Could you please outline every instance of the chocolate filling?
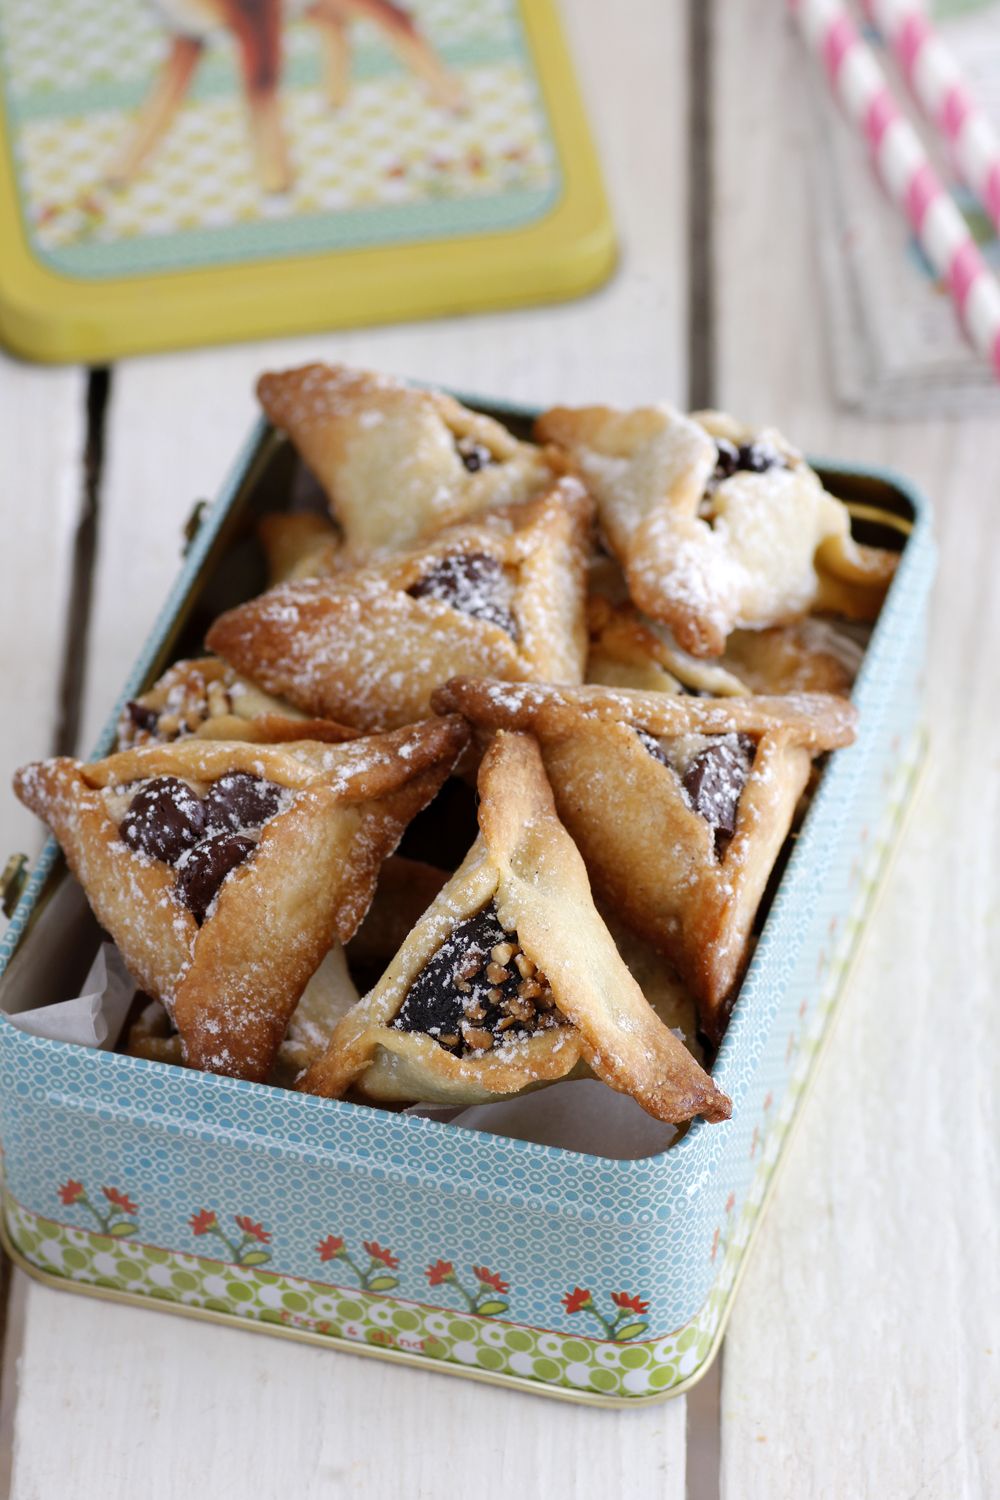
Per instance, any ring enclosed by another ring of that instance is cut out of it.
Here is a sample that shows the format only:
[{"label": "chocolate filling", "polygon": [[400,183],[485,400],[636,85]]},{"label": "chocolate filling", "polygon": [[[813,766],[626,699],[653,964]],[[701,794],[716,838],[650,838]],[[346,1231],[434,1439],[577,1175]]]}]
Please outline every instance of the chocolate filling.
[{"label": "chocolate filling", "polygon": [[745,471],[761,473],[775,467],[788,468],[786,461],[770,443],[754,441],[737,445],[725,439],[718,439],[716,443],[717,451],[717,461],[713,477],[717,482],[728,478],[739,471]]},{"label": "chocolate filling", "polygon": [[651,756],[662,764],[669,767],[671,763],[663,747],[656,738],[643,729],[633,726],[635,733]]},{"label": "chocolate filling", "polygon": [[204,803],[185,783],[172,776],[155,778],[135,794],[119,827],[120,837],[131,849],[170,864],[174,863],[204,836],[206,821]]},{"label": "chocolate filling", "polygon": [[693,758],[682,779],[684,787],[695,811],[705,819],[715,831],[715,854],[721,857],[735,831],[740,798],[750,772],[755,752],[754,742],[747,735],[720,737],[702,750]]},{"label": "chocolate filling", "polygon": [[159,718],[158,712],[136,700],[131,700],[126,703],[126,710],[130,720],[135,728],[153,733],[157,726]]},{"label": "chocolate filling", "polygon": [[[712,827],[715,837],[715,851],[717,858],[723,855],[735,831],[740,798],[754,760],[756,745],[745,733],[716,736],[689,761],[681,776],[681,781],[693,809]],[[661,742],[642,728],[632,727],[649,754],[661,764],[678,770]]]},{"label": "chocolate filling", "polygon": [[256,847],[256,841],[243,834],[222,832],[204,840],[188,852],[177,865],[177,887],[182,899],[199,923],[203,921],[212,902],[227,875],[250,856]]},{"label": "chocolate filling", "polygon": [[440,600],[456,610],[497,625],[513,638],[517,639],[517,626],[504,598],[506,591],[502,565],[494,558],[485,554],[446,556],[433,565],[427,573],[407,591],[413,598],[430,597]]},{"label": "chocolate filling", "polygon": [[456,441],[456,447],[460,457],[467,471],[476,472],[493,462],[493,456],[488,448],[469,437],[464,437]]},{"label": "chocolate filling", "polygon": [[455,1056],[488,1051],[507,1040],[566,1023],[555,1004],[547,979],[524,954],[516,935],[503,930],[493,902],[458,925],[415,978],[392,1025],[397,1030],[427,1034]]},{"label": "chocolate filling", "polygon": [[227,874],[251,855],[256,847],[256,833],[280,808],[282,789],[263,779],[239,772],[227,774],[211,785],[203,799],[177,777],[165,776],[151,780],[135,794],[119,826],[120,837],[130,848],[176,867],[178,893],[200,924]]},{"label": "chocolate filling", "polygon": [[224,776],[211,786],[205,797],[206,823],[212,831],[220,830],[234,832],[243,828],[257,828],[270,819],[277,812],[281,798],[281,791],[276,785],[246,773],[232,773]]}]

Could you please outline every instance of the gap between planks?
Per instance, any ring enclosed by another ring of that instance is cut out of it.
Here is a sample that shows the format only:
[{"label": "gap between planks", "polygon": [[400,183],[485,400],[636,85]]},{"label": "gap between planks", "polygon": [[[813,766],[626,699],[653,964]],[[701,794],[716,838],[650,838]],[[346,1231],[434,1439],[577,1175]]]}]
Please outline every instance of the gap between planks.
[{"label": "gap between planks", "polygon": [[86,400],[86,437],[82,460],[79,516],[75,537],[65,627],[65,639],[59,695],[59,716],[55,733],[54,754],[71,755],[80,753],[79,736],[85,689],[87,649],[93,594],[93,580],[100,516],[100,491],[105,449],[105,431],[111,392],[111,370],[105,366],[90,370]]},{"label": "gap between planks", "polygon": [[[715,21],[713,0],[687,0],[687,128],[688,132],[687,195],[687,408],[693,410],[711,407],[715,404],[714,318],[715,304],[713,234],[714,135],[712,127],[714,74],[711,42]],[[686,1458],[686,1500],[719,1500],[721,1483],[721,1383],[725,1345],[724,1340],[710,1369],[687,1395]]]},{"label": "gap between planks", "polygon": [[[96,550],[100,484],[103,462],[105,421],[110,390],[110,370],[98,367],[88,373],[84,399],[85,418],[74,534],[68,577],[68,595],[64,620],[62,656],[54,727],[49,752],[58,755],[76,753],[84,688],[85,649],[91,608],[93,565]],[[4,1353],[0,1369],[0,1494],[9,1495],[12,1473],[13,1414],[16,1404],[17,1354],[21,1339],[18,1315],[11,1310],[12,1266],[0,1249],[0,1350]]]}]

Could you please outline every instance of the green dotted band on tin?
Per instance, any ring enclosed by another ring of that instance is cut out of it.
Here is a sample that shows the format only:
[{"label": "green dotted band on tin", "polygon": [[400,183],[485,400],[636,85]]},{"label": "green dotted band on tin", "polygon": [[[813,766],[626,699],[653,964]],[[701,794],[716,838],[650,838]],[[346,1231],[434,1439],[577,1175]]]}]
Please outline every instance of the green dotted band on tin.
[{"label": "green dotted band on tin", "polygon": [[340,1288],[266,1270],[222,1262],[59,1224],[30,1212],[7,1196],[7,1225],[13,1244],[33,1265],[50,1274],[96,1286],[382,1348],[563,1387],[625,1397],[660,1393],[690,1376],[708,1356],[725,1297],[721,1279],[695,1321],[669,1335],[646,1343],[617,1344],[586,1339]]}]

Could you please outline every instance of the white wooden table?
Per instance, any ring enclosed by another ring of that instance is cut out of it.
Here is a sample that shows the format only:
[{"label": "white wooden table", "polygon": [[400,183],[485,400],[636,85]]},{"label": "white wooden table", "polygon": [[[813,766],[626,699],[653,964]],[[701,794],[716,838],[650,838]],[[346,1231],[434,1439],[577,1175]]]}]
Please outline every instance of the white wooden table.
[{"label": "white wooden table", "polygon": [[[1,773],[55,746],[88,749],[178,563],[180,528],[195,497],[212,494],[252,416],[251,381],[260,368],[328,356],[527,401],[606,399],[621,403],[662,395],[776,422],[802,445],[826,454],[893,464],[915,476],[936,501],[942,556],[927,683],[934,748],[921,799],[744,1283],[713,1392],[634,1412],[591,1411],[71,1296],[11,1277],[0,1392],[0,1491],[22,1500],[165,1500],[180,1495],[279,1497],[613,1496],[791,1500],[864,1496],[975,1500],[1000,1493],[1000,1239],[997,1228],[1000,922],[997,644],[1000,640],[1000,421],[987,419],[881,426],[838,412],[830,394],[803,154],[808,140],[799,49],[775,0],[689,6],[712,47],[693,46],[681,0],[631,0],[627,8],[570,0],[564,5],[621,230],[622,264],[616,279],[594,298],[560,307],[127,362],[112,369],[106,404],[85,369],[37,370],[0,358]],[[0,853],[40,846],[33,821],[5,797],[0,806]],[[711,133],[690,134],[693,95]],[[96,480],[88,493],[83,456],[89,441]],[[708,245],[691,235],[700,213],[709,225]]]}]

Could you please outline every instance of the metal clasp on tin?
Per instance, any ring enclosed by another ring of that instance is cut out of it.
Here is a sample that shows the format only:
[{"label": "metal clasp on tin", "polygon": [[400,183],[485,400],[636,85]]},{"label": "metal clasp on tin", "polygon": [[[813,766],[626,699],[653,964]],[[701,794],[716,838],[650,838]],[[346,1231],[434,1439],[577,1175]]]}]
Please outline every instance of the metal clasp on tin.
[{"label": "metal clasp on tin", "polygon": [[27,879],[28,869],[28,857],[21,853],[15,853],[9,857],[0,877],[0,907],[7,918],[11,917],[19,901]]},{"label": "metal clasp on tin", "polygon": [[195,503],[183,527],[183,540],[182,555],[186,556],[194,542],[204,521],[210,502],[204,499],[199,499]]}]

